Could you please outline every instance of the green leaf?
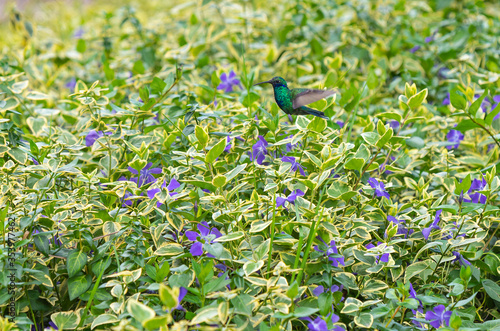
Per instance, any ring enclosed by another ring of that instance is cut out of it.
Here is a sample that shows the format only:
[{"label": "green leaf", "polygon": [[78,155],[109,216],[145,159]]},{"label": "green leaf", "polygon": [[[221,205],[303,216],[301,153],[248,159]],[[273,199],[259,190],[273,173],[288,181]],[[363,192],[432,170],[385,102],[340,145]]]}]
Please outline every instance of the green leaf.
[{"label": "green leaf", "polygon": [[292,315],[298,318],[302,317],[306,317],[311,315],[319,311],[319,309],[311,307],[301,306],[302,307],[297,307]]},{"label": "green leaf", "polygon": [[467,103],[465,95],[457,88],[454,88],[450,93],[450,101],[453,107],[459,110],[465,110]]},{"label": "green leaf", "polygon": [[376,146],[380,148],[384,147],[387,143],[392,138],[393,134],[393,129],[391,128],[390,127],[378,141],[377,140]]},{"label": "green leaf", "polygon": [[81,276],[76,276],[68,279],[68,291],[70,299],[70,300],[74,300],[84,293],[88,290],[92,283],[92,281],[91,283],[92,277],[89,275],[79,275]]},{"label": "green leaf", "polygon": [[486,96],[488,95],[488,89],[486,88],[482,95],[476,100],[472,103],[468,110],[468,112],[471,116],[475,118],[477,112]]},{"label": "green leaf", "polygon": [[73,250],[68,256],[66,263],[67,265],[68,275],[70,278],[72,277],[82,270],[87,263],[88,256],[82,251],[78,250]]},{"label": "green leaf", "polygon": [[287,297],[293,300],[297,295],[298,293],[298,284],[295,280],[290,287],[288,289],[286,293]]},{"label": "green leaf", "polygon": [[487,279],[483,280],[482,279],[482,284],[485,291],[492,299],[498,302],[500,302],[500,286],[491,280]]},{"label": "green leaf", "polygon": [[413,277],[418,275],[421,278],[425,281],[427,278],[433,271],[436,265],[436,263],[432,261],[428,260],[424,261],[418,262],[416,262],[407,267],[405,274],[404,282],[406,283]]},{"label": "green leaf", "polygon": [[221,155],[224,150],[226,146],[226,138],[223,138],[209,150],[205,158],[205,161],[209,164],[211,164]]},{"label": "green leaf", "polygon": [[110,314],[102,314],[98,316],[97,316],[92,323],[91,328],[92,329],[93,329],[98,326],[106,324],[114,323],[119,322],[119,320],[117,316]]},{"label": "green leaf", "polygon": [[359,158],[353,157],[345,163],[344,168],[350,170],[357,170],[361,172],[363,167],[365,163],[365,160],[361,158]]},{"label": "green leaf", "polygon": [[151,308],[142,303],[135,300],[130,300],[128,301],[127,310],[131,316],[132,315],[137,321],[138,321],[142,324],[146,322],[146,321],[155,317],[155,311]]},{"label": "green leaf", "polygon": [[471,120],[469,119],[464,119],[466,120],[461,120],[455,128],[452,129],[460,131],[463,133],[464,133],[469,130],[476,128],[479,128],[479,125],[478,125]]},{"label": "green leaf", "polygon": [[225,235],[215,239],[214,241],[217,242],[227,242],[237,240],[243,237],[244,235],[245,234],[241,231],[236,231],[238,232],[233,232],[227,235]]},{"label": "green leaf", "polygon": [[197,125],[195,128],[195,135],[198,140],[201,149],[203,149],[207,146],[209,139],[209,137],[205,130],[200,126]]},{"label": "green leaf", "polygon": [[49,99],[49,96],[46,94],[36,91],[30,91],[26,96],[27,99],[32,100],[44,100]]},{"label": "green leaf", "polygon": [[80,321],[80,317],[79,314],[78,314],[73,311],[65,311],[61,312],[56,312],[51,315],[51,319],[58,328],[60,330],[70,330],[75,329],[78,325]]},{"label": "green leaf", "polygon": [[163,305],[167,307],[168,311],[178,306],[179,302],[178,303],[179,289],[178,287],[173,288],[173,289],[163,284],[160,284],[159,292],[159,296],[161,301]]},{"label": "green leaf", "polygon": [[307,129],[318,133],[322,133],[325,129],[327,125],[327,124],[326,120],[320,117],[316,117],[316,115],[313,120],[307,125]]},{"label": "green leaf", "polygon": [[156,94],[161,95],[163,91],[166,86],[166,84],[164,81],[157,77],[154,77],[152,82],[151,85],[151,90],[153,94]]},{"label": "green leaf", "polygon": [[366,328],[370,328],[373,323],[373,319],[374,320],[372,315],[368,313],[362,313],[358,316],[355,316],[354,319],[355,324],[361,327]]},{"label": "green leaf", "polygon": [[421,148],[425,147],[425,141],[421,138],[417,136],[414,136],[410,138],[405,140],[406,144],[410,147],[418,149],[423,149]]},{"label": "green leaf", "polygon": [[365,142],[372,146],[376,146],[377,143],[380,138],[380,136],[378,133],[374,132],[363,132],[361,135]]},{"label": "green leaf", "polygon": [[86,50],[86,42],[85,40],[80,38],[81,39],[78,39],[76,48],[77,52],[82,53],[84,53]]},{"label": "green leaf", "polygon": [[23,149],[16,147],[14,147],[7,151],[8,155],[18,163],[23,164],[23,165],[26,164],[28,156],[28,155]]},{"label": "green leaf", "polygon": [[261,260],[257,262],[249,261],[246,262],[243,267],[243,270],[246,276],[248,276],[257,271],[264,265],[264,261]]},{"label": "green leaf", "polygon": [[214,177],[212,181],[213,185],[219,188],[223,187],[227,182],[227,180],[225,176],[223,175],[218,175]]},{"label": "green leaf", "polygon": [[408,102],[408,106],[412,109],[414,110],[418,108],[423,102],[427,96],[428,92],[428,90],[427,88],[423,90],[409,98]]},{"label": "green leaf", "polygon": [[245,169],[248,164],[247,163],[236,166],[233,170],[225,174],[225,176],[228,182],[230,181]]},{"label": "green leaf", "polygon": [[155,255],[162,256],[169,256],[178,255],[184,253],[184,248],[180,244],[174,243],[168,243],[161,245],[154,253]]},{"label": "green leaf", "polygon": [[215,192],[217,188],[212,184],[212,183],[199,180],[181,180],[179,181],[187,184],[191,184],[195,186],[199,187],[202,189],[206,189],[212,191],[210,192]]},{"label": "green leaf", "polygon": [[145,73],[145,70],[143,62],[140,60],[139,60],[135,62],[133,66],[132,71],[135,74],[141,74],[141,75]]}]

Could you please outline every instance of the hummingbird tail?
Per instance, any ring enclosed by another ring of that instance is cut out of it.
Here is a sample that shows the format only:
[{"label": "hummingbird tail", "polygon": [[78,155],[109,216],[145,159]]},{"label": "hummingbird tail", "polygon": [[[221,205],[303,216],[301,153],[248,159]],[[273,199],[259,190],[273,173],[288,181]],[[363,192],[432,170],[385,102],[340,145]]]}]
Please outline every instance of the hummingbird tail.
[{"label": "hummingbird tail", "polygon": [[328,119],[329,118],[324,115],[324,112],[323,112],[309,108],[305,107],[303,108],[308,108],[304,111],[308,114],[312,115],[326,119]]}]

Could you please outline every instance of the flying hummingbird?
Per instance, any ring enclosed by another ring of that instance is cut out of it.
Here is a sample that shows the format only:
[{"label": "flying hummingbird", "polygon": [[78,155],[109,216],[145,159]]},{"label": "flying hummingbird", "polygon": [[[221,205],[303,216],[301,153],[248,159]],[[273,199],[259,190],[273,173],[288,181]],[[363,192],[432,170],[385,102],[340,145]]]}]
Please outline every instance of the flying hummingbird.
[{"label": "flying hummingbird", "polygon": [[327,119],[323,112],[304,106],[337,93],[335,90],[326,90],[299,88],[289,89],[285,80],[280,77],[274,77],[270,80],[254,84],[253,86],[268,83],[273,85],[275,100],[278,106],[288,115],[312,115]]}]

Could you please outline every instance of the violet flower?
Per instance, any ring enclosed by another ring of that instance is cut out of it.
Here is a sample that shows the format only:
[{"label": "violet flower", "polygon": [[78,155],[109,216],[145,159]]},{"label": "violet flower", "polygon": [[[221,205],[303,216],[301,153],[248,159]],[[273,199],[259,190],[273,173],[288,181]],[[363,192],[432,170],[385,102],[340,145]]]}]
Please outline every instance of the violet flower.
[{"label": "violet flower", "polygon": [[73,36],[73,38],[77,39],[81,39],[83,37],[84,31],[82,27],[79,27],[78,29],[74,31]]},{"label": "violet flower", "polygon": [[232,148],[232,144],[230,143],[232,139],[230,136],[227,136],[226,141],[227,144],[224,150],[224,152],[230,152],[231,148]]},{"label": "violet flower", "polygon": [[449,327],[449,323],[452,313],[451,311],[446,311],[444,305],[439,305],[434,308],[434,311],[427,311],[425,315],[425,319],[429,322],[431,326],[437,329],[444,325]]},{"label": "violet flower", "polygon": [[435,218],[432,224],[428,227],[423,229],[422,232],[423,235],[426,240],[428,240],[430,234],[433,229],[441,229],[438,225],[438,224],[440,220],[440,216],[442,212],[442,209],[441,209],[436,212]]},{"label": "violet flower", "polygon": [[[331,292],[332,294],[336,292],[342,291],[343,287],[343,285],[340,285],[340,287],[336,285],[332,285],[330,288],[326,288],[325,290],[324,286],[320,285],[321,286],[317,286],[312,292],[314,296],[318,297],[323,293]],[[343,296],[340,300],[341,303],[344,299]]]},{"label": "violet flower", "polygon": [[[412,285],[412,283],[410,283],[410,286],[409,291],[410,297],[418,301],[419,302],[419,306],[417,310],[418,312],[423,313],[423,303],[417,296],[417,294]],[[416,314],[417,313],[413,310],[412,310],[415,316]]]},{"label": "violet flower", "polygon": [[[473,180],[469,189],[467,192],[469,195],[471,199],[463,199],[464,202],[468,202],[484,204],[486,203],[487,197],[484,195],[480,193],[474,191],[480,191],[484,189],[486,187],[487,183],[484,178],[480,179],[482,180],[476,179]],[[476,193],[471,194],[469,194],[473,192],[475,192]]]},{"label": "violet flower", "polygon": [[63,86],[69,89],[70,90],[74,90],[76,86],[76,79],[77,78],[73,77]]},{"label": "violet flower", "polygon": [[252,161],[256,160],[258,165],[262,165],[263,162],[265,158],[265,155],[269,153],[267,149],[268,143],[263,136],[260,135],[258,136],[259,140],[252,147],[252,153],[250,157]]},{"label": "violet flower", "polygon": [[156,178],[152,175],[155,174],[161,174],[163,169],[159,168],[151,168],[153,162],[149,162],[143,169],[141,169],[140,173],[135,169],[129,166],[128,169],[132,174],[139,175],[138,179],[133,179],[136,180],[138,187],[140,187],[146,184],[152,183],[156,181]]},{"label": "violet flower", "polygon": [[225,91],[226,93],[233,92],[233,87],[236,86],[241,86],[240,80],[236,78],[236,74],[232,69],[229,74],[223,73],[220,77],[221,82],[218,86],[217,89],[221,89]]},{"label": "violet flower", "polygon": [[[173,196],[179,193],[175,192],[172,192],[176,189],[180,187],[180,183],[174,178],[173,177],[167,187],[166,181],[165,180],[161,186],[161,188],[167,188],[167,192],[168,191],[170,196]],[[147,194],[149,199],[153,199],[155,195],[161,191],[161,189],[159,188],[148,189]],[[157,207],[159,207],[163,204],[161,202],[157,201]]]},{"label": "violet flower", "polygon": [[406,238],[414,232],[413,230],[408,230],[408,229],[405,225],[405,220],[399,220],[394,217],[395,216],[388,215],[386,219],[390,222],[398,225],[398,229],[396,234],[399,235],[401,234],[405,236],[403,237]]},{"label": "violet flower", "polygon": [[298,319],[309,321],[308,325],[307,326],[309,331],[346,331],[340,326],[336,326],[335,325],[333,329],[328,329],[328,325],[325,319],[330,319],[332,323],[336,323],[340,318],[336,314],[332,313],[331,313],[324,317],[324,319],[320,316],[319,316],[314,320],[313,320],[309,317],[302,317]]},{"label": "violet flower", "polygon": [[462,256],[459,252],[455,251],[452,252],[452,253],[455,257],[454,263],[455,262],[460,262],[458,263],[462,266],[469,266],[472,264]]},{"label": "violet flower", "polygon": [[285,202],[287,202],[287,201],[292,204],[294,204],[297,197],[298,196],[304,196],[305,193],[302,190],[298,189],[293,191],[292,191],[290,195],[286,198],[280,197],[276,197],[276,207],[280,207],[281,206],[285,207]]},{"label": "violet flower", "polygon": [[[192,231],[186,231],[186,235],[188,239],[195,242],[191,247],[190,251],[193,256],[201,256],[204,251],[203,246],[206,245],[210,246],[216,238],[223,236],[218,229],[214,227],[210,228],[207,222],[203,221],[197,225],[198,232]],[[214,257],[214,256],[208,253],[207,252],[207,256]]]},{"label": "violet flower", "polygon": [[383,182],[379,182],[377,179],[373,178],[369,178],[368,180],[368,184],[374,189],[375,189],[375,193],[377,197],[385,197],[388,199],[390,199],[390,195],[388,193],[385,189],[385,186]]},{"label": "violet flower", "polygon": [[109,132],[103,133],[103,131],[90,130],[85,138],[86,146],[89,147],[93,145],[97,139],[98,139],[104,136],[105,135],[110,135],[113,133]]},{"label": "violet flower", "polygon": [[396,131],[400,126],[400,123],[398,121],[394,120],[393,120],[389,122],[390,127],[394,130],[392,131]]},{"label": "violet flower", "polygon": [[447,134],[446,137],[448,142],[450,143],[454,143],[455,144],[447,145],[446,148],[450,150],[452,149],[455,149],[459,147],[461,141],[464,140],[464,136],[461,131],[451,129]]},{"label": "violet flower", "polygon": [[339,120],[340,121],[336,121],[336,124],[340,126],[340,128],[343,128],[345,124],[344,122]]},{"label": "violet flower", "polygon": [[[375,256],[375,264],[377,264],[380,262],[386,263],[389,262],[390,253],[385,253],[380,256],[378,255]],[[368,250],[369,249],[376,247],[376,246],[371,243],[369,243],[369,244],[365,246]],[[383,243],[378,241],[377,246],[379,246]]]},{"label": "violet flower", "polygon": [[[318,236],[317,239],[318,239],[324,244],[321,248],[317,245],[314,246],[314,250],[318,252],[323,253],[324,257],[327,257],[328,259],[334,267],[339,267],[339,263],[340,264],[345,267],[345,262],[344,257],[340,254],[339,253],[334,240],[331,240],[330,244],[329,245],[324,242],[322,238]],[[340,257],[335,257],[332,255],[340,255]]]},{"label": "violet flower", "polygon": [[421,47],[422,46],[417,45],[415,46],[409,50],[411,53],[414,53],[418,51]]},{"label": "violet flower", "polygon": [[305,173],[303,168],[299,163],[295,161],[295,157],[285,156],[280,160],[283,162],[291,163],[291,171],[294,172],[298,169],[299,169],[300,174],[305,177]]},{"label": "violet flower", "polygon": [[444,99],[443,98],[442,105],[449,105],[451,104],[450,99],[450,93],[448,92],[446,97]]}]

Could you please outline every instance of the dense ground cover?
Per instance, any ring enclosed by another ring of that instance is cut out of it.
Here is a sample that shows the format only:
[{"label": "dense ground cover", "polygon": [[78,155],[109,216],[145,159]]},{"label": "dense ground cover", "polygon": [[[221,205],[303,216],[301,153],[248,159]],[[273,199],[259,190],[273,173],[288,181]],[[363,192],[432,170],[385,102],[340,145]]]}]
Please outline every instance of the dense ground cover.
[{"label": "dense ground cover", "polygon": [[[489,330],[500,329],[499,179],[496,175],[500,148],[500,101],[499,4],[494,1],[298,1],[202,1],[154,1],[124,6],[98,2],[72,7],[64,3],[42,3],[35,12],[12,12],[0,32],[0,217],[2,225],[0,293],[1,329],[185,330],[189,329],[288,330]],[[329,120],[311,116],[287,116],[274,104],[271,87],[252,85],[277,75],[286,78],[292,87],[337,88],[340,94],[311,106],[325,112]]]}]

